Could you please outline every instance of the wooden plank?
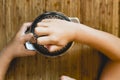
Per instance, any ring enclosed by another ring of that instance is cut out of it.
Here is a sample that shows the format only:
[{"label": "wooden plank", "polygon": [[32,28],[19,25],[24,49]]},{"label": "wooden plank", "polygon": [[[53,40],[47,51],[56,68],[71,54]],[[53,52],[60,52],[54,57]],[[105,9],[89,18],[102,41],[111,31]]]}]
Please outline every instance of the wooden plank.
[{"label": "wooden plank", "polygon": [[[119,23],[118,20],[118,15],[119,17],[118,10],[118,0],[113,0],[115,1],[111,0],[81,0],[80,3],[81,3],[80,7],[81,17],[81,22],[87,25],[97,29],[101,30],[117,35],[119,31],[118,30],[119,25],[117,24]],[[91,48],[86,51],[88,52],[82,52],[84,53],[83,56],[82,61],[84,61],[80,63],[85,63],[82,66],[82,71],[81,75],[82,73],[82,79],[80,80],[96,80],[97,76],[96,72],[97,73],[98,72],[100,64],[101,64],[101,59],[100,54],[99,54],[95,51],[94,53],[94,49],[92,52],[92,48]],[[85,53],[87,53],[86,55],[87,57],[84,56]],[[81,49],[84,50],[84,47]],[[93,59],[93,60],[92,62],[92,60],[89,59]],[[89,57],[87,56],[88,54],[89,56]],[[93,62],[94,60],[96,61],[94,62]]]},{"label": "wooden plank", "polygon": [[4,0],[0,0],[0,35],[1,33],[0,38],[0,51],[6,44],[6,31],[5,28],[6,30],[5,23],[5,14],[4,16],[5,12],[5,1]]},{"label": "wooden plank", "polygon": [[[6,22],[7,30],[6,28],[7,34],[7,42],[9,42],[19,29],[24,22],[29,22],[34,20],[35,18],[36,17],[43,12],[44,8],[43,9],[44,3],[44,1],[32,0],[14,0],[14,2],[10,0],[6,0]],[[39,54],[38,58],[40,59],[36,60],[37,56],[32,57],[18,58],[14,60],[11,64],[11,67],[10,67],[6,77],[6,80],[22,80],[20,79],[28,80],[26,79],[31,80],[37,80],[41,78],[40,74],[44,72],[43,71],[40,67],[41,66],[40,63],[42,63],[41,57]],[[36,68],[35,64],[36,65],[38,64],[37,68]],[[41,72],[38,72],[39,71]]]},{"label": "wooden plank", "polygon": [[[80,47],[80,43],[78,48],[78,44],[76,45],[74,45],[69,51],[65,53],[66,54],[62,56],[54,59],[52,59],[54,60],[50,59],[51,63],[50,64],[52,65],[48,65],[50,68],[49,67],[50,71],[51,72],[47,72],[48,74],[46,75],[50,76],[45,80],[57,80],[59,79],[61,75],[67,75],[73,77],[74,77],[79,80],[80,80],[80,63],[79,65],[80,61],[80,51],[79,53]],[[80,11],[79,13],[80,5],[80,1],[76,0],[74,0],[74,2],[71,0],[48,0],[46,3],[46,11],[57,11],[62,12],[68,16],[76,17],[80,17]],[[53,73],[54,74],[49,74],[49,73]],[[52,67],[54,64],[54,68]],[[73,53],[76,52],[76,54]]]},{"label": "wooden plank", "polygon": [[[83,54],[81,56],[82,60],[81,58],[81,65],[82,63],[81,68],[81,80],[96,80],[98,71],[100,67],[101,62],[101,58],[99,53],[97,51],[90,47],[86,45],[83,45],[81,49],[81,50]],[[81,0],[80,9],[81,15],[80,20],[81,18],[81,23],[82,23],[89,26],[94,28],[99,29],[99,16],[100,12],[99,8],[100,6],[100,2],[103,2],[100,0]]]},{"label": "wooden plank", "polygon": [[114,16],[112,24],[113,23],[112,27],[113,25],[113,27],[112,31],[114,35],[119,36],[119,28],[120,30],[119,26],[120,27],[119,23],[120,24],[119,20],[120,18],[119,19],[120,13],[119,15],[120,8],[119,4],[120,5],[119,1],[120,3],[120,0],[114,0],[113,3],[113,16]]},{"label": "wooden plank", "polygon": [[[6,30],[7,42],[9,42],[17,32],[22,25],[24,21],[25,23],[25,18],[24,13],[25,15],[24,10],[24,1],[21,2],[20,0],[14,0],[14,2],[10,0],[6,0],[6,6],[5,11],[6,9],[6,15],[5,13],[6,17],[6,25],[4,26],[7,26]],[[25,80],[26,78],[27,77],[22,77],[23,71],[24,70],[25,70],[26,63],[25,65],[26,60],[22,59],[18,59],[20,58],[16,59],[12,62],[10,67],[6,76],[6,80],[13,80],[17,79],[15,80],[20,80],[24,78]],[[17,76],[14,75],[18,74],[17,75]],[[20,8],[19,6],[20,4]]]}]

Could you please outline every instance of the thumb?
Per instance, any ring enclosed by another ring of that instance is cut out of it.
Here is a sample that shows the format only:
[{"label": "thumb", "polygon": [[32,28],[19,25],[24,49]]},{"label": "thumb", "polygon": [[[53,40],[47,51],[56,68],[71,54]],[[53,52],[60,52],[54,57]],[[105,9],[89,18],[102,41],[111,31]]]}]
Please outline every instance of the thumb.
[{"label": "thumb", "polygon": [[28,33],[30,34],[25,34],[23,38],[23,42],[25,42],[29,41],[34,37],[33,34],[34,33]]}]

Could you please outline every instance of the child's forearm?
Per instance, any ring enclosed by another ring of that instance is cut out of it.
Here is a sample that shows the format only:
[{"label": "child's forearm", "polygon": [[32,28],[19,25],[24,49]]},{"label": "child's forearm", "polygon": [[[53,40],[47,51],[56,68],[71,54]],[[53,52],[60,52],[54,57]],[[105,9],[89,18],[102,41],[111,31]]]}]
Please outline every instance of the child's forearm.
[{"label": "child's forearm", "polygon": [[11,54],[9,50],[7,49],[6,49],[1,52],[0,53],[0,80],[4,80],[5,76],[6,73],[10,63],[12,60],[13,59],[12,56],[8,55]]},{"label": "child's forearm", "polygon": [[31,34],[25,34],[25,32],[30,25],[31,27],[31,23],[24,23],[24,24],[16,35],[14,39],[7,45],[5,49],[3,49],[0,53],[0,80],[4,80],[5,75],[10,63],[11,62],[13,58],[18,57],[31,56],[36,54],[36,52],[34,51],[30,51],[25,48],[24,45],[26,41],[30,41],[33,36],[33,34],[29,33]]},{"label": "child's forearm", "polygon": [[108,33],[94,29],[81,24],[79,24],[77,30],[79,30],[75,32],[77,32],[76,35],[76,39],[74,40],[82,42],[91,46],[97,49],[102,52],[111,59],[114,60],[120,60],[120,39],[115,36],[112,35]]}]

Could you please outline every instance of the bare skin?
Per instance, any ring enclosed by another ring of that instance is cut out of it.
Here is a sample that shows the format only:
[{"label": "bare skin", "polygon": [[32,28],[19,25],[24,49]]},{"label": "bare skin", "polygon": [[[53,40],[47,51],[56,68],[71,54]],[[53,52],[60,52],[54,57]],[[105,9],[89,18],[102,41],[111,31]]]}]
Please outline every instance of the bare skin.
[{"label": "bare skin", "polygon": [[25,42],[30,40],[33,36],[33,34],[29,33],[31,34],[27,34],[23,33],[28,29],[26,28],[32,24],[30,23],[25,23],[20,30],[16,35],[16,36],[12,41],[9,45],[8,43],[8,46],[3,49],[0,53],[0,80],[4,80],[5,75],[10,63],[13,59],[17,57],[30,56],[34,55],[37,53],[34,51],[29,51],[25,49],[24,44]]},{"label": "bare skin", "polygon": [[[5,76],[6,73],[10,63],[13,59],[17,57],[32,56],[36,54],[36,52],[34,51],[30,51],[26,49],[25,48],[24,46],[25,42],[30,41],[33,39],[33,34],[29,33],[31,34],[25,34],[25,32],[30,25],[31,27],[31,23],[24,23],[20,30],[19,31],[16,35],[14,39],[10,42],[11,43],[7,45],[0,53],[0,80],[4,80]],[[66,76],[62,76],[60,80],[75,80],[72,78],[70,78]]]},{"label": "bare skin", "polygon": [[[111,34],[101,31],[94,29],[82,24],[79,24],[65,21],[56,19],[47,19],[37,24],[37,26],[35,30],[36,34],[40,36],[42,35],[46,35],[47,36],[39,37],[37,40],[38,44],[40,44],[45,45],[48,49],[50,52],[55,51],[60,49],[69,42],[72,41],[76,41],[82,43],[87,44],[93,47],[102,52],[112,60],[106,67],[104,70],[100,80],[119,80],[120,78],[120,76],[117,74],[120,74],[120,69],[117,67],[120,67],[120,39],[117,37]],[[116,77],[118,78],[115,78]]]},{"label": "bare skin", "polygon": [[100,80],[120,80],[120,62],[113,61],[109,61],[111,62],[108,62],[103,71],[101,75],[101,76]]},{"label": "bare skin", "polygon": [[[43,37],[39,37],[37,40],[38,43],[44,45],[48,48],[48,50],[52,52],[52,51],[56,51],[56,50],[60,49],[69,42],[72,41],[76,41],[82,43],[87,44],[94,47],[102,52],[112,60],[112,61],[107,64],[101,76],[100,80],[119,80],[120,78],[119,73],[120,75],[120,68],[119,70],[120,64],[120,48],[119,50],[120,43],[120,39],[115,36],[112,35],[108,33],[94,29],[84,25],[70,22],[65,21],[61,20],[51,19],[47,19],[49,20],[45,20],[39,23],[38,24],[36,29],[35,30],[36,34],[40,36],[43,35],[47,35]],[[33,36],[32,34],[25,34],[27,27],[31,25],[31,23],[27,23],[22,26],[22,27],[10,44],[0,52],[0,80],[4,80],[5,75],[10,63],[12,60],[13,59],[17,57],[30,56],[34,55],[37,53],[34,51],[29,51],[25,49],[24,45],[26,41],[30,41]],[[61,79],[62,80],[76,80],[74,79],[66,76],[62,76]],[[17,51],[14,51],[15,50]]]},{"label": "bare skin", "polygon": [[76,80],[76,79],[66,76],[62,76],[61,79],[62,80]]}]

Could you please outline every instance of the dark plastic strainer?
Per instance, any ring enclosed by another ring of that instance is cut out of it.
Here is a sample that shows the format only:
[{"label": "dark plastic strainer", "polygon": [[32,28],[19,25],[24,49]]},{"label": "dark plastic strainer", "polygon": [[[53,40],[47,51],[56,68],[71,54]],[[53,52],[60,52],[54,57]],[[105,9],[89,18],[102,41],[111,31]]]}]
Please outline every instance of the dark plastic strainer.
[{"label": "dark plastic strainer", "polygon": [[[52,18],[57,19],[59,19],[69,21],[71,20],[66,16],[59,12],[46,12],[42,14],[35,19],[31,27],[30,32],[31,32],[35,35],[34,36],[38,37],[37,36],[34,31],[35,31],[35,27],[36,27],[38,22],[40,22],[44,19],[54,19]],[[61,54],[62,54],[69,49],[73,42],[69,42],[68,44],[61,49],[57,51],[53,52],[49,52],[47,48],[46,48],[42,45],[40,45],[36,43],[33,44],[34,48],[40,53],[47,56],[57,56]]]}]

